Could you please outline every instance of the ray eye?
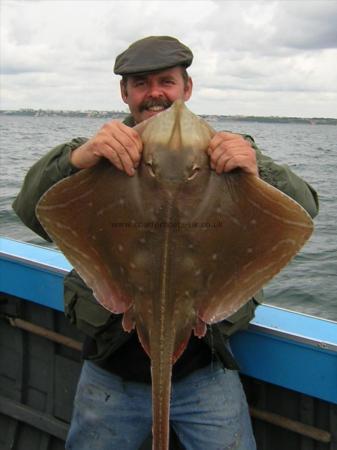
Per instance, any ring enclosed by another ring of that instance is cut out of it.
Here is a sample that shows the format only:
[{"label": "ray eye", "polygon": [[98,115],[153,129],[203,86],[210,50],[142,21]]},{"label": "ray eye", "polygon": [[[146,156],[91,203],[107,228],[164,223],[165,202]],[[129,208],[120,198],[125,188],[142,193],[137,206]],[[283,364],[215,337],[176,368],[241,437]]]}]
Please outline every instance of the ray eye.
[{"label": "ray eye", "polygon": [[200,167],[195,165],[192,168],[192,172],[190,176],[188,178],[189,181],[194,179],[197,175],[200,170]]},{"label": "ray eye", "polygon": [[155,177],[156,176],[152,166],[152,163],[148,163],[146,164],[149,172],[152,177]]}]

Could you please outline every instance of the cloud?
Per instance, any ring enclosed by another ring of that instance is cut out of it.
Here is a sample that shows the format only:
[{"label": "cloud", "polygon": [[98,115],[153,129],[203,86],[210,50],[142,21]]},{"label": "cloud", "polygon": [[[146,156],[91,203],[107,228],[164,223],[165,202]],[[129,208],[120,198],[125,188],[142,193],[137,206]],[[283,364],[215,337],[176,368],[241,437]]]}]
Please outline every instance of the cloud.
[{"label": "cloud", "polygon": [[304,2],[288,2],[261,2],[216,2],[216,9],[210,18],[213,28],[207,51],[210,64],[206,64],[197,71],[198,84],[201,92],[216,92],[219,97],[227,97],[227,91],[261,93],[274,101],[277,94],[287,93],[291,103],[295,99],[294,94],[306,93],[309,97],[314,94],[331,93],[332,98],[336,98],[337,88],[336,84],[337,62],[336,22],[337,3],[328,2]]},{"label": "cloud", "polygon": [[112,74],[114,58],[133,41],[148,35],[173,35],[191,47],[195,56],[190,72],[194,81],[194,94],[190,104],[199,113],[235,114],[233,113],[315,116],[319,115],[336,117],[337,29],[337,3],[332,1],[233,1],[199,0],[172,1],[146,0],[141,1],[81,0],[65,1],[39,0],[33,1],[3,0],[1,31],[2,108],[37,107],[54,107],[74,109],[125,109],[119,95],[119,79]]},{"label": "cloud", "polygon": [[299,0],[294,2],[284,2],[283,7],[279,6],[277,18],[279,24],[274,36],[274,41],[288,48],[299,49],[308,49],[313,50],[335,48],[337,47],[337,3],[334,1],[306,1],[305,5]]}]

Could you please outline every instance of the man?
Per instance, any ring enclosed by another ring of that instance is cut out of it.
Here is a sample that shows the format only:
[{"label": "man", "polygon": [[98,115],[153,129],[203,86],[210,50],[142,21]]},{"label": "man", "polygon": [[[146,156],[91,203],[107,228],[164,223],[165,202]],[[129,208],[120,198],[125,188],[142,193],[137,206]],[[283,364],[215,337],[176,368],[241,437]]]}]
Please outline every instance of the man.
[{"label": "man", "polygon": [[[173,44],[171,39],[161,37],[158,55],[150,51],[154,42],[160,41],[149,38],[135,44],[116,59],[115,73],[123,76],[121,83],[121,95],[123,100],[129,107],[132,116],[136,124],[151,117],[169,107],[177,99],[189,100],[192,93],[192,81],[190,77],[184,76],[185,66],[189,66],[192,61],[192,55],[188,48],[181,48],[172,49]],[[142,143],[138,134],[126,125],[113,121],[106,125],[90,140],[72,153],[71,162],[75,167],[82,168],[91,167],[97,163],[101,157],[105,157],[121,170],[125,170],[129,175],[133,175],[141,157]],[[219,173],[239,167],[248,173],[258,175],[255,153],[249,142],[239,135],[228,133],[218,133],[210,143],[209,153],[211,158],[211,166]],[[168,62],[167,52],[176,50],[176,54],[172,54],[172,62]],[[145,55],[144,59],[140,57],[142,51]],[[144,63],[146,57],[150,58],[148,62]],[[181,57],[177,52],[181,50]]]},{"label": "man", "polygon": [[[136,333],[125,333],[122,329],[120,316],[113,315],[99,305],[77,274],[72,272],[65,281],[65,308],[67,316],[87,335],[83,350],[84,363],[75,400],[73,417],[66,447],[73,450],[100,449],[137,450],[151,431],[151,380],[149,359],[139,344]],[[104,157],[119,169],[133,177],[141,158],[143,144],[133,126],[167,108],[177,99],[188,101],[192,93],[192,81],[185,70],[192,62],[193,56],[191,50],[172,37],[158,36],[143,39],[134,43],[116,58],[114,72],[123,76],[120,85],[122,99],[128,105],[131,115],[123,123],[112,121],[106,124],[89,140],[77,138],[52,150],[33,166],[27,175],[22,190],[12,206],[26,224],[43,237],[48,238],[35,216],[35,206],[42,194],[57,181],[81,169],[92,167]],[[256,448],[249,418],[247,404],[233,358],[224,339],[253,318],[254,299],[227,321],[210,327],[204,339],[191,338],[185,351],[173,368],[172,380],[171,423],[184,447],[189,450],[224,449],[250,450]],[[218,174],[238,168],[249,174],[260,176],[295,199],[314,217],[317,213],[317,196],[311,187],[285,167],[277,165],[258,150],[251,138],[226,132],[217,132],[209,144],[210,165]]]}]

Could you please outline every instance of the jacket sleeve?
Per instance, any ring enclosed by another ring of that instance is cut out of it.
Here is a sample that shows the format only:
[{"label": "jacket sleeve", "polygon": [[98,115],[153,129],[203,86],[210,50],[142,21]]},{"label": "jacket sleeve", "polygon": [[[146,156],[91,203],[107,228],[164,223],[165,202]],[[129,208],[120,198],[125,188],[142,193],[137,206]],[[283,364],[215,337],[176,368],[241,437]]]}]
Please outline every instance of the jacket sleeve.
[{"label": "jacket sleeve", "polygon": [[263,154],[256,145],[253,139],[249,136],[245,136],[251,143],[256,152],[258,168],[261,179],[278,189],[292,198],[304,208],[313,219],[318,214],[319,206],[318,196],[315,190],[306,182],[294,173],[291,170],[287,165],[279,164],[275,163],[271,158]]},{"label": "jacket sleeve", "polygon": [[22,187],[12,206],[18,216],[26,226],[46,240],[51,241],[51,240],[38,221],[35,212],[36,205],[43,194],[52,186],[59,181],[71,175],[79,170],[70,163],[70,155],[73,150],[86,142],[86,138],[74,138],[71,142],[59,145],[51,150],[31,167],[26,176]]}]

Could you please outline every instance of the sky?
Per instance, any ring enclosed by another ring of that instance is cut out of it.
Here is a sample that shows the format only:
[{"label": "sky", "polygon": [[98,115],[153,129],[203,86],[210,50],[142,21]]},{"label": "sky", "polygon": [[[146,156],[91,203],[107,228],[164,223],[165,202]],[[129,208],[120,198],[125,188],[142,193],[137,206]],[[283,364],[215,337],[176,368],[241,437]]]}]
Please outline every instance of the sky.
[{"label": "sky", "polygon": [[114,58],[136,40],[151,35],[173,35],[193,50],[194,60],[189,72],[194,84],[193,95],[187,106],[196,114],[316,117],[337,117],[337,0],[296,1],[286,0],[277,1],[177,0],[163,1],[157,0],[130,1],[126,0],[0,0],[1,32],[0,36],[1,94],[0,109],[40,108],[46,109],[127,111],[127,107],[120,98],[119,87],[120,77],[113,74]]}]

